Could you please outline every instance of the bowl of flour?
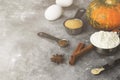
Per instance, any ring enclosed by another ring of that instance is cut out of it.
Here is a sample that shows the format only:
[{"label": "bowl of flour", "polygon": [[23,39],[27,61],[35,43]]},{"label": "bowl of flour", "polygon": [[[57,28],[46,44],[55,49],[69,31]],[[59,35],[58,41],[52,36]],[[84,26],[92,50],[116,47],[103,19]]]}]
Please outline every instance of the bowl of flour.
[{"label": "bowl of flour", "polygon": [[120,39],[117,33],[117,32],[102,31],[101,31],[100,31],[93,33],[90,37],[90,41],[96,48],[96,52],[102,54],[108,55],[112,53],[115,53],[116,52],[118,47],[120,44]]}]

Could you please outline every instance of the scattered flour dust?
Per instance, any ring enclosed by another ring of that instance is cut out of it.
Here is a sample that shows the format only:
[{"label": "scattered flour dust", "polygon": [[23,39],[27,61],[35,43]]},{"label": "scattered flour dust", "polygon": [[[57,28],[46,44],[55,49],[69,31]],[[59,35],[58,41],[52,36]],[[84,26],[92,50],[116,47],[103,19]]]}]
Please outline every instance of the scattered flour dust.
[{"label": "scattered flour dust", "polygon": [[108,49],[114,48],[118,46],[120,43],[120,39],[116,32],[100,31],[99,32],[95,32],[95,33],[91,35],[90,40],[93,45],[99,48]]}]

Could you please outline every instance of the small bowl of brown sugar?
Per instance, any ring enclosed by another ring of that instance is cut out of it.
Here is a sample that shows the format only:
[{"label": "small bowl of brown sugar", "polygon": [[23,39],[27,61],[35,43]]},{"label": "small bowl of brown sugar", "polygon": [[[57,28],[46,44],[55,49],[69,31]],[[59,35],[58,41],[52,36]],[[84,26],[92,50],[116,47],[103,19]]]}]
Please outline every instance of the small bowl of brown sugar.
[{"label": "small bowl of brown sugar", "polygon": [[83,24],[82,20],[78,19],[68,19],[70,20],[66,20],[64,24],[65,28],[68,33],[69,34],[73,35],[77,35],[77,34],[81,33],[83,25]]},{"label": "small bowl of brown sugar", "polygon": [[68,34],[72,35],[76,35],[81,33],[83,26],[83,21],[80,19],[86,11],[83,7],[82,9],[79,9],[76,14],[74,18],[71,18],[64,21],[64,26]]}]

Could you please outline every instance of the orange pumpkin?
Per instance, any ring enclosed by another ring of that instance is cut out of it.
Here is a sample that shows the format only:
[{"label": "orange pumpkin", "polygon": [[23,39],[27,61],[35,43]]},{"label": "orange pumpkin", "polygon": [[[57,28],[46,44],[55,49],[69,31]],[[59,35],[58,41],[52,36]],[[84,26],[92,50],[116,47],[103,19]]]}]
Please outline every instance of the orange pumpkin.
[{"label": "orange pumpkin", "polygon": [[100,29],[107,30],[111,30],[115,28],[120,28],[120,0],[93,0],[90,4],[87,10],[87,16],[91,25],[95,28]]}]

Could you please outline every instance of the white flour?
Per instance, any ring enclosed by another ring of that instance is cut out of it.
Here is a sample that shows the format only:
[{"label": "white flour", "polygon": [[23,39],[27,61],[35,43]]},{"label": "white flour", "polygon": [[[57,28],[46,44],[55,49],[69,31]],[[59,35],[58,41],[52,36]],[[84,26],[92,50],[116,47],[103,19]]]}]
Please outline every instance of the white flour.
[{"label": "white flour", "polygon": [[99,48],[108,49],[114,48],[118,46],[120,44],[120,40],[119,37],[116,32],[100,31],[99,32],[95,32],[95,33],[91,35],[90,40],[93,45]]}]

